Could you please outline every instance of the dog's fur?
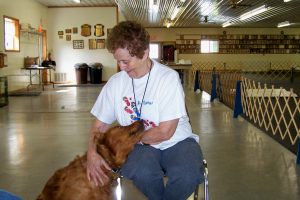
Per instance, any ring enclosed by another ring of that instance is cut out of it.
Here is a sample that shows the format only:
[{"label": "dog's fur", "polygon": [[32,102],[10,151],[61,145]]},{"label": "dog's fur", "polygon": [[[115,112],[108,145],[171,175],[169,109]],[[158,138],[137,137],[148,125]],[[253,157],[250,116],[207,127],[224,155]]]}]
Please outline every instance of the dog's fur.
[{"label": "dog's fur", "polygon": [[[76,157],[69,165],[55,172],[55,173],[47,182],[42,192],[38,197],[37,200],[107,200],[113,198],[112,194],[113,172],[107,171],[107,175],[110,177],[110,181],[103,186],[96,186],[88,180],[86,173],[87,155],[85,155]],[[106,161],[112,169],[120,168],[122,164],[126,161],[128,154],[130,153],[134,146],[141,138],[144,126],[142,121],[138,121],[128,126],[118,126],[110,128],[107,132],[95,134],[95,139],[97,146],[97,151]]]}]

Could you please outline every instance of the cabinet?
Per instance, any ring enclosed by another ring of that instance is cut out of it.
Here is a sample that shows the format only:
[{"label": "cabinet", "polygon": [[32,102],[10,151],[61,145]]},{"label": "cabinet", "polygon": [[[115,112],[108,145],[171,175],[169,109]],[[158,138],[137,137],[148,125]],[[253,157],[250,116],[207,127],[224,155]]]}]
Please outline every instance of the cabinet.
[{"label": "cabinet", "polygon": [[176,41],[176,47],[181,54],[196,54],[201,52],[201,39],[218,40],[219,42],[219,54],[295,54],[300,53],[300,35],[286,35],[282,34],[278,35],[265,35],[231,34],[223,34],[221,35],[204,35],[192,36],[195,38],[190,39],[191,35],[179,35],[179,37]]}]

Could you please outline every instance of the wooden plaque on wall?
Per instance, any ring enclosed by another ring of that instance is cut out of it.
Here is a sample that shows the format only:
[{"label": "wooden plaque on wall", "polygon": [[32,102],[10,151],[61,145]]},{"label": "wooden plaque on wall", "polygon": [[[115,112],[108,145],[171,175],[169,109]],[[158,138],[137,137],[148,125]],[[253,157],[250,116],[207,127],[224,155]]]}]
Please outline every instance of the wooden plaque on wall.
[{"label": "wooden plaque on wall", "polygon": [[94,34],[97,38],[98,37],[104,36],[104,25],[100,24],[98,24],[94,25],[94,27],[95,31],[94,29]]},{"label": "wooden plaque on wall", "polygon": [[83,24],[81,27],[81,35],[85,37],[87,37],[91,35],[91,25],[87,24]]}]

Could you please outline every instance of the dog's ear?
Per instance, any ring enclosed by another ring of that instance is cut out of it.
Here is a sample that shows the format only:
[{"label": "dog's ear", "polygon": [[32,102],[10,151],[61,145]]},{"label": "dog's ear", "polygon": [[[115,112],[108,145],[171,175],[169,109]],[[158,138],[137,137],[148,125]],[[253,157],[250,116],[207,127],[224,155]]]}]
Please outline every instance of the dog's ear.
[{"label": "dog's ear", "polygon": [[98,143],[97,146],[97,151],[100,156],[101,154],[101,156],[107,163],[109,165],[112,167],[111,165],[113,164],[114,159],[113,155],[114,156],[112,152],[110,150],[105,144],[102,144]]}]

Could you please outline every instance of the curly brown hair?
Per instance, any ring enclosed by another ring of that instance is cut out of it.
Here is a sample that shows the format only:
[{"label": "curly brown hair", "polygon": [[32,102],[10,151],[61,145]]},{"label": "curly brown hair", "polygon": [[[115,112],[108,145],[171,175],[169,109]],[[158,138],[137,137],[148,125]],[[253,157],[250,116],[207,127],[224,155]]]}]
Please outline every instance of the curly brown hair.
[{"label": "curly brown hair", "polygon": [[113,28],[108,36],[107,41],[107,49],[112,53],[113,53],[119,48],[126,48],[129,52],[132,57],[135,56],[141,59],[144,55],[144,51],[149,48],[149,43],[150,37],[148,33],[142,25],[136,22],[132,21],[125,21],[118,24]]}]

